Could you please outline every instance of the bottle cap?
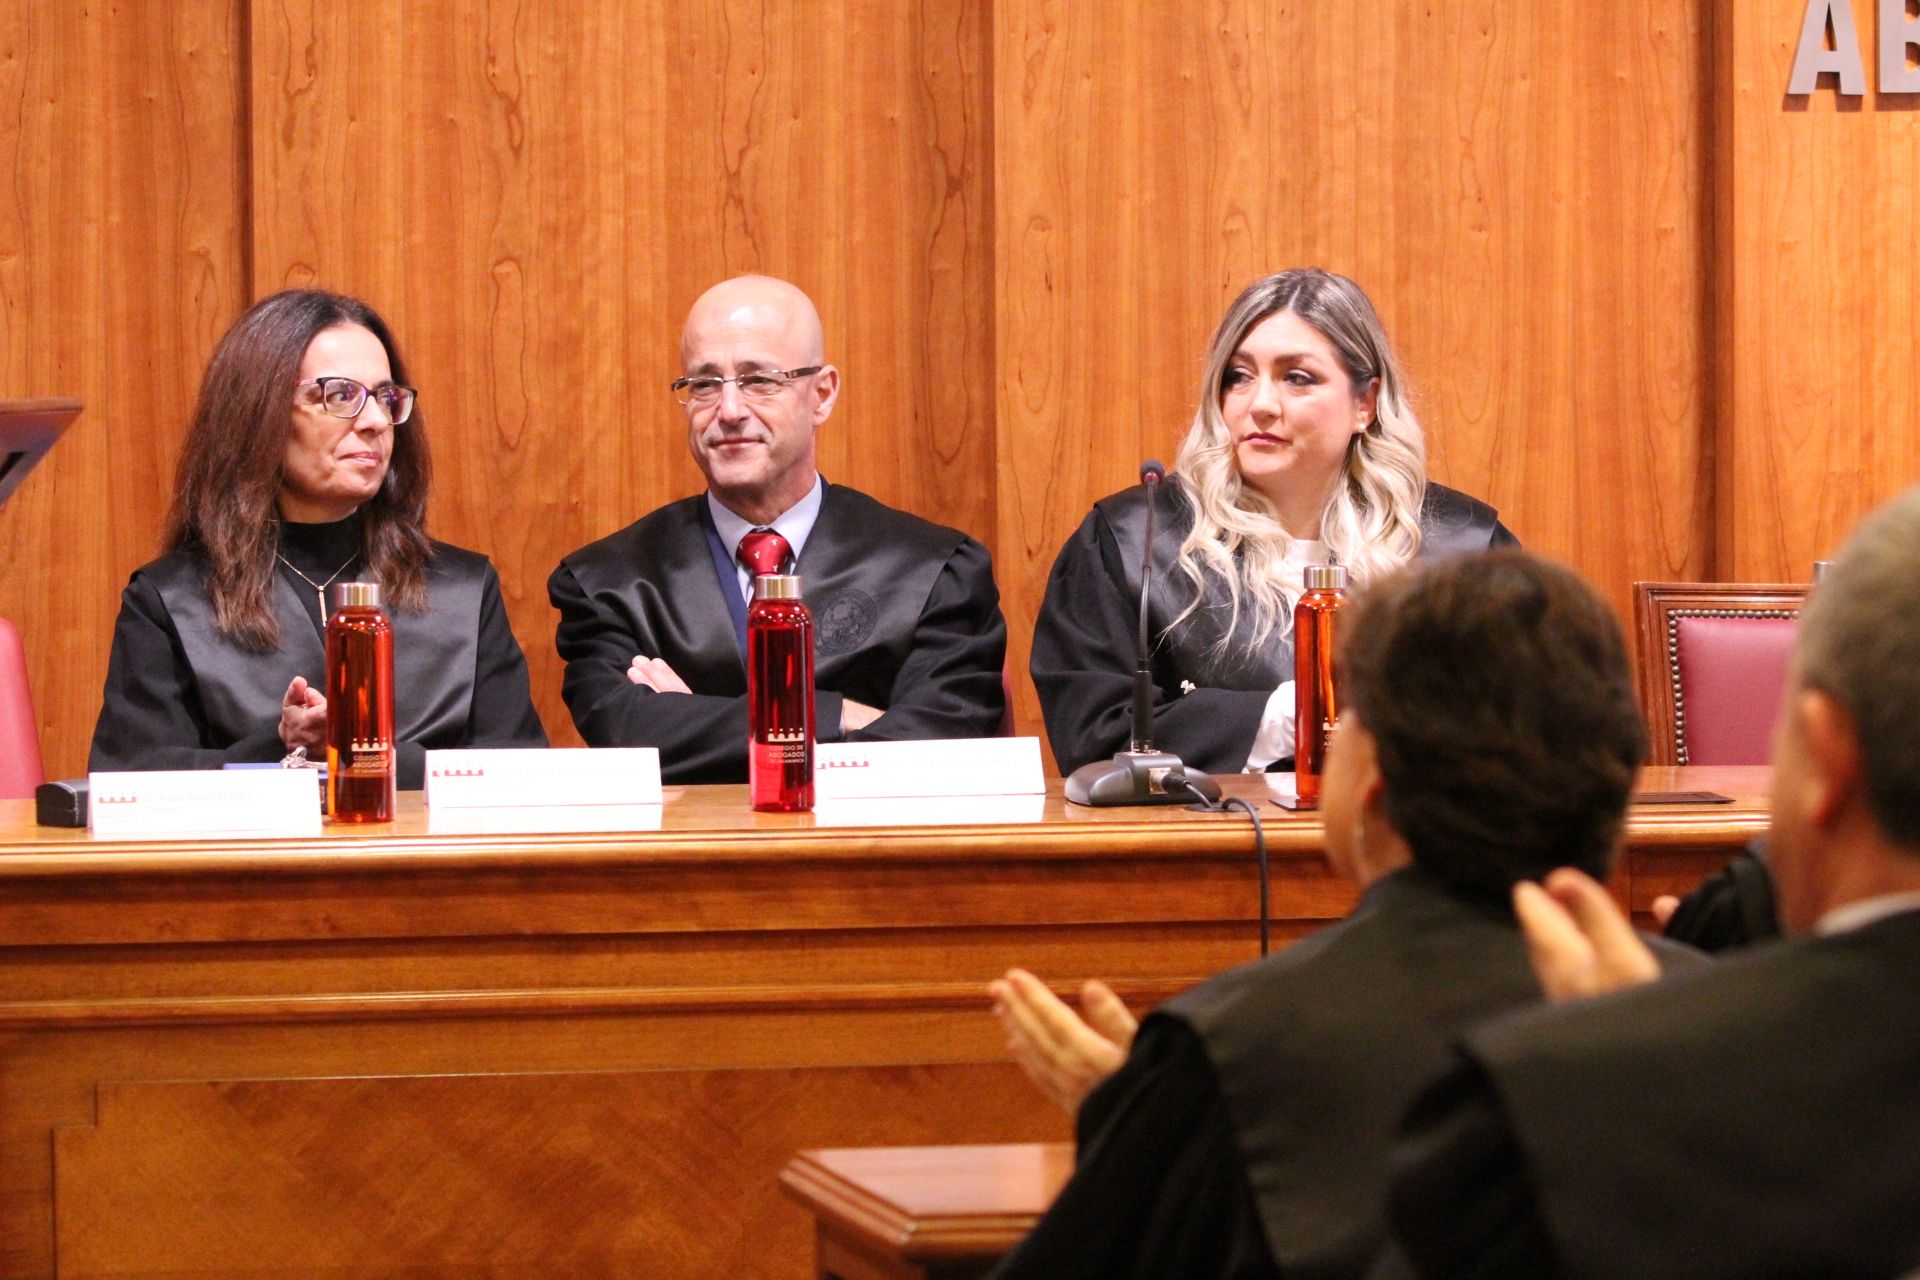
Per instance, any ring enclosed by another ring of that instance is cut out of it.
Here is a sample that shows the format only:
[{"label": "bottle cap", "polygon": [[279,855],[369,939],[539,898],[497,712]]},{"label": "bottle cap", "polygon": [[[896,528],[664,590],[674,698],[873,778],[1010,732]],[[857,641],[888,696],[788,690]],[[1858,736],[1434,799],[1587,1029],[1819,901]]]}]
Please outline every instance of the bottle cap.
[{"label": "bottle cap", "polygon": [[1303,574],[1304,585],[1307,590],[1328,589],[1345,589],[1348,584],[1348,569],[1341,565],[1314,565],[1305,567]]},{"label": "bottle cap", "polygon": [[799,600],[802,596],[802,579],[799,575],[787,574],[759,575],[755,580],[755,598],[766,600],[789,599]]},{"label": "bottle cap", "polygon": [[352,581],[336,583],[329,590],[331,601],[330,612],[346,608],[378,608],[382,606],[382,592],[379,583]]}]

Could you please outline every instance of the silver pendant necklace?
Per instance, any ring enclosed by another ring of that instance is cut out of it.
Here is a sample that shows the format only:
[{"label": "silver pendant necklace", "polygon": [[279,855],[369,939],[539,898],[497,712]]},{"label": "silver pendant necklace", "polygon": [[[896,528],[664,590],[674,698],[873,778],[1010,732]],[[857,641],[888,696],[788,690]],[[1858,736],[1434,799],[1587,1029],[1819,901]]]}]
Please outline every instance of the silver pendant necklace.
[{"label": "silver pendant necklace", "polygon": [[320,616],[324,625],[327,614],[325,599],[325,591],[343,572],[359,558],[359,553],[355,552],[343,563],[323,583],[316,583],[277,551],[276,558],[300,579],[315,589],[318,602]]}]

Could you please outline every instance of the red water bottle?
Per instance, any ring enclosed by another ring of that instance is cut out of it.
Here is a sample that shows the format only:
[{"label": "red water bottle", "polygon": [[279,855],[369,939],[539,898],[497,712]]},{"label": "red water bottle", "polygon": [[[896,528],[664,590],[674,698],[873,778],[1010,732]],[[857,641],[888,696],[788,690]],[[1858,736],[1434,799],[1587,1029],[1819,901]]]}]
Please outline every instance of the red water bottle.
[{"label": "red water bottle", "polygon": [[1294,609],[1294,630],[1296,703],[1294,764],[1297,808],[1317,808],[1327,748],[1338,718],[1340,701],[1334,671],[1338,616],[1346,604],[1348,573],[1343,565],[1308,566],[1303,573],[1305,591]]},{"label": "red water bottle", "polygon": [[797,575],[759,575],[755,580],[755,596],[747,617],[747,671],[749,718],[749,785],[752,808],[764,811],[807,811],[814,806],[814,746],[816,739],[813,622],[810,611],[801,598],[802,582]]},{"label": "red water bottle", "polygon": [[327,775],[328,811],[333,820],[347,822],[387,822],[394,818],[396,774],[393,721],[393,640],[391,624],[382,606],[380,587],[375,583],[347,582],[332,587],[333,609],[326,625]]}]

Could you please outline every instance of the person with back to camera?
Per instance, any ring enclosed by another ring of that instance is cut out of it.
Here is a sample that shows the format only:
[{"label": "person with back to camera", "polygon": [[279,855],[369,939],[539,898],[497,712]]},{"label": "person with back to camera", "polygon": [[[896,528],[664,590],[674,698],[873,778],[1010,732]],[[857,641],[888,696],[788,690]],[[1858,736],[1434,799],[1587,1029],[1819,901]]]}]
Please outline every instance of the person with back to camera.
[{"label": "person with back to camera", "polygon": [[[1308,564],[1346,565],[1354,589],[1417,557],[1518,544],[1487,504],[1427,480],[1423,435],[1383,328],[1367,296],[1352,280],[1325,271],[1298,268],[1266,277],[1245,288],[1223,316],[1208,351],[1198,411],[1176,455],[1174,474],[1158,501],[1150,599],[1154,745],[1209,773],[1264,769],[1293,755],[1294,690],[1291,615]],[[1127,746],[1147,498],[1138,485],[1099,501],[1056,559],[1036,624],[1030,665],[1057,764],[1064,775]]]},{"label": "person with back to camera", "polygon": [[1805,604],[1772,743],[1769,873],[1785,938],[1749,949],[1702,972],[1644,986],[1663,971],[1602,885],[1566,868],[1514,894],[1544,988],[1558,1002],[1475,1027],[1407,1116],[1392,1159],[1387,1214],[1402,1254],[1383,1263],[1379,1276],[1485,1280],[1681,1276],[1696,1280],[1909,1280],[1920,1271],[1920,748],[1920,487],[1867,517]]},{"label": "person with back to camera", "polygon": [[[1110,1076],[1079,1075],[1077,1170],[1049,1212],[995,1274],[996,1280],[1144,1277],[1364,1276],[1385,1239],[1386,1152],[1405,1107],[1446,1064],[1451,1040],[1475,1021],[1534,1002],[1540,995],[1510,903],[1512,884],[1569,864],[1604,876],[1646,743],[1618,624],[1607,604],[1571,571],[1512,549],[1407,569],[1369,589],[1340,648],[1348,700],[1331,748],[1322,797],[1327,861],[1362,890],[1353,914],[1272,956],[1213,978],[1143,1020]],[[992,988],[1017,1058],[1058,1101],[1076,1103],[1074,1063],[1053,1061],[1053,1013],[1094,1036],[1055,999],[1029,1000],[1024,973]]]},{"label": "person with back to camera", "polygon": [[222,338],[209,363],[179,465],[162,557],[136,570],[124,592],[88,768],[93,770],[218,768],[229,762],[273,762],[302,747],[314,759],[325,759],[324,587],[339,580],[380,583],[394,630],[396,766],[400,788],[422,787],[427,748],[546,746],[545,734],[531,701],[526,663],[510,627],[495,570],[484,556],[429,539],[424,529],[430,470],[424,426],[399,350],[385,321],[358,299],[305,288],[278,293],[253,305]]}]

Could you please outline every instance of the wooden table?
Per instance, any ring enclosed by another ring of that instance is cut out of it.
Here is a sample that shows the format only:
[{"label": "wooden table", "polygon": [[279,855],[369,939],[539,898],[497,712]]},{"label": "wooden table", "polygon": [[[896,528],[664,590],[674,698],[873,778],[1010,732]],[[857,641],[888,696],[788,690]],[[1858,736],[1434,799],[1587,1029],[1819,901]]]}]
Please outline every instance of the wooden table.
[{"label": "wooden table", "polygon": [[1075,1151],[1069,1142],[958,1146],[817,1150],[800,1152],[780,1175],[783,1188],[813,1216],[816,1224],[817,1280],[970,1280],[984,1274],[1030,1230],[1072,1172]]},{"label": "wooden table", "polygon": [[[1173,810],[1076,810],[1059,800],[919,807],[918,821],[751,814],[739,787],[670,789],[660,830],[603,834],[448,834],[408,797],[397,823],[290,841],[110,841],[34,826],[25,802],[0,802],[0,1275],[69,1277],[800,1276],[808,1268],[809,1223],[778,1191],[777,1174],[792,1152],[810,1148],[1063,1140],[1069,1131],[1007,1062],[982,986],[1016,962],[1067,988],[1098,974],[1143,1006],[1256,954],[1256,882],[1246,819]],[[1763,770],[1656,771],[1649,786],[1724,790],[1736,805],[1637,811],[1617,887],[1641,910],[1659,892],[1687,887],[1762,827]],[[1347,912],[1355,895],[1318,857],[1318,821],[1266,806],[1278,943]],[[1238,793],[1258,797],[1264,781],[1230,779]]]}]

